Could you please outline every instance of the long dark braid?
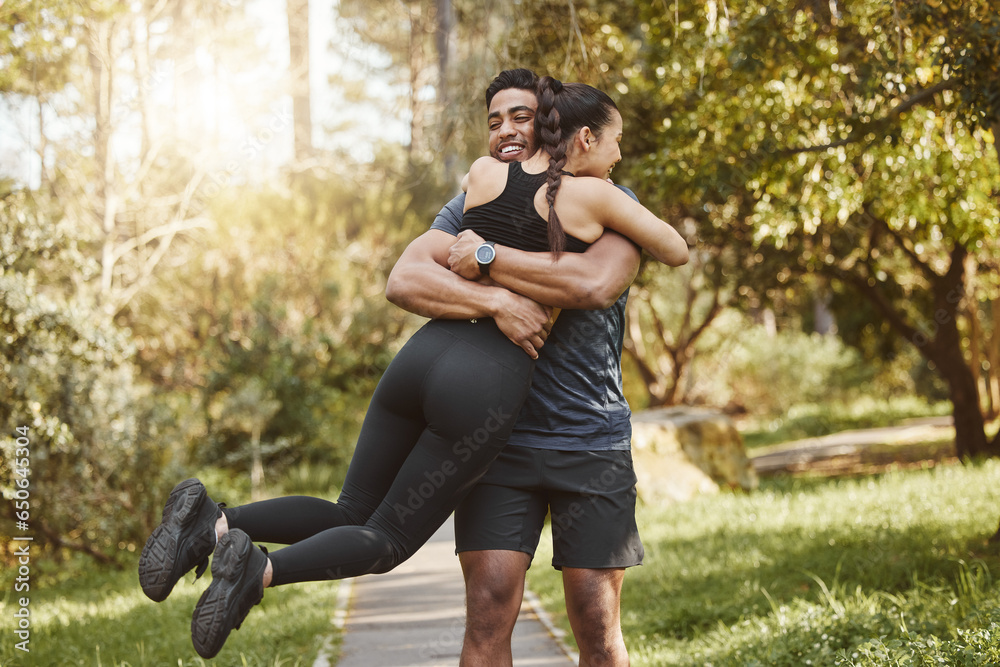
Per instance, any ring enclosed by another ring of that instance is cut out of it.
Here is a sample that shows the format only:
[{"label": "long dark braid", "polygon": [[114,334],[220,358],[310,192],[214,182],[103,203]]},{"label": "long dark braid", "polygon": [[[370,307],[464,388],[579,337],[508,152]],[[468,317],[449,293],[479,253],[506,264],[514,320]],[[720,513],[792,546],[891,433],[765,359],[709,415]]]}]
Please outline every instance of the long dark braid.
[{"label": "long dark braid", "polygon": [[595,137],[600,137],[617,107],[609,96],[596,88],[580,83],[563,83],[556,79],[547,76],[540,78],[536,92],[538,103],[535,119],[535,136],[549,156],[546,197],[549,206],[548,227],[549,248],[557,254],[565,248],[566,236],[555,210],[555,198],[560,187],[567,156],[568,145],[577,131],[588,126]]},{"label": "long dark braid", "polygon": [[566,236],[555,209],[555,199],[562,180],[563,168],[566,163],[566,143],[563,138],[559,112],[556,107],[556,99],[563,89],[562,81],[546,76],[540,79],[537,90],[538,106],[535,117],[536,135],[540,140],[541,146],[549,154],[549,163],[547,171],[547,181],[546,200],[549,206],[548,225],[548,241],[550,250],[558,255],[565,247]]}]

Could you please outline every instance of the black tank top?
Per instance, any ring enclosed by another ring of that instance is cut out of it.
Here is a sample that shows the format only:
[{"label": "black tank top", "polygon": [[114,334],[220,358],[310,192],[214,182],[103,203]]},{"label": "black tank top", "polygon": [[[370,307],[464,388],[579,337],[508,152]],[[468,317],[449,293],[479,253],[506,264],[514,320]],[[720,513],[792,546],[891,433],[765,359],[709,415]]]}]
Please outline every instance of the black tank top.
[{"label": "black tank top", "polygon": [[[547,181],[546,173],[526,174],[519,162],[510,162],[508,169],[507,183],[502,193],[493,200],[470,209],[464,213],[462,229],[471,229],[485,239],[508,247],[531,252],[544,252],[549,250],[547,220],[539,215],[534,205],[535,194]],[[565,250],[569,252],[584,252],[590,244],[567,234]]]}]

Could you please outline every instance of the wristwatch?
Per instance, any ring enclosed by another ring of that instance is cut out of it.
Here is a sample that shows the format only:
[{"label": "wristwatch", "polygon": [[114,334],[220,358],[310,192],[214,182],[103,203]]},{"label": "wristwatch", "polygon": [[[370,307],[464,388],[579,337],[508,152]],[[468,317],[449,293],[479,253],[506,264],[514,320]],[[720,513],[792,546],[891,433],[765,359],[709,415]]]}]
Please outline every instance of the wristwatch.
[{"label": "wristwatch", "polygon": [[480,273],[484,276],[488,276],[491,263],[495,260],[496,253],[493,242],[484,242],[479,246],[475,252],[475,257],[478,263]]}]

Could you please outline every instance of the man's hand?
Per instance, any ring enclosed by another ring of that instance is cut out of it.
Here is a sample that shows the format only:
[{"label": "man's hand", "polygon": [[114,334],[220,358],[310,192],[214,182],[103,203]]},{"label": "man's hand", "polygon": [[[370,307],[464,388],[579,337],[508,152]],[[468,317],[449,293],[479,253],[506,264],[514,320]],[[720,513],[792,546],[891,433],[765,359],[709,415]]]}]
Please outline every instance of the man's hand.
[{"label": "man's hand", "polygon": [[497,296],[500,300],[495,306],[494,320],[502,332],[513,342],[521,347],[532,359],[538,359],[538,354],[549,334],[552,326],[551,309],[541,305],[527,298],[505,290],[497,290]]},{"label": "man's hand", "polygon": [[451,270],[464,278],[471,280],[479,280],[482,276],[475,255],[476,250],[485,240],[471,230],[463,230],[457,235],[455,243],[451,246],[448,260]]}]

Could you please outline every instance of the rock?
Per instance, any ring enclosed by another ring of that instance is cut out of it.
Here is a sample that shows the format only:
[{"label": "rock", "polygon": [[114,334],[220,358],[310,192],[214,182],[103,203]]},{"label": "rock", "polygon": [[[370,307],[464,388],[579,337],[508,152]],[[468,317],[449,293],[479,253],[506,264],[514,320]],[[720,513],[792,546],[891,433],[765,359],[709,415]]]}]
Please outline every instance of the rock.
[{"label": "rock", "polygon": [[724,413],[702,408],[672,407],[632,414],[632,450],[636,473],[638,494],[647,503],[677,502],[689,499],[697,495],[718,493],[721,488],[751,490],[757,487],[758,479],[739,434],[732,421]]}]

